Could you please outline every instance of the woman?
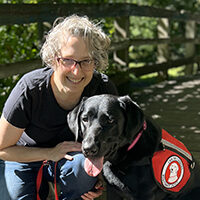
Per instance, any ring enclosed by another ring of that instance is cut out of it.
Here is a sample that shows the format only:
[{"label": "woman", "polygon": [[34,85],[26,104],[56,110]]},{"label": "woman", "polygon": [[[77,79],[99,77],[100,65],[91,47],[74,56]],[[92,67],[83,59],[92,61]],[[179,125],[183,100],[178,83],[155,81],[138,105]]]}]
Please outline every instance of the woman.
[{"label": "woman", "polygon": [[[93,178],[88,176],[83,169],[84,157],[81,151],[81,143],[75,142],[74,136],[70,131],[67,124],[66,119],[67,114],[78,104],[83,96],[90,96],[104,93],[117,94],[115,88],[106,75],[99,73],[94,69],[105,69],[108,64],[108,57],[107,52],[110,42],[109,38],[102,32],[101,28],[89,21],[87,17],[80,17],[73,15],[57,23],[48,34],[41,50],[41,57],[46,67],[31,72],[24,75],[16,85],[6,102],[3,111],[0,121],[0,188],[1,198],[5,200],[12,199],[36,199],[36,179],[43,160],[49,160],[48,165],[45,165],[43,169],[42,181],[39,194],[41,199],[46,199],[48,191],[48,181],[53,181],[54,175],[61,191],[59,199],[80,199],[91,200],[101,195],[102,191],[98,188],[102,185],[97,181],[97,177]],[[57,162],[56,173],[54,173],[55,166]]]}]

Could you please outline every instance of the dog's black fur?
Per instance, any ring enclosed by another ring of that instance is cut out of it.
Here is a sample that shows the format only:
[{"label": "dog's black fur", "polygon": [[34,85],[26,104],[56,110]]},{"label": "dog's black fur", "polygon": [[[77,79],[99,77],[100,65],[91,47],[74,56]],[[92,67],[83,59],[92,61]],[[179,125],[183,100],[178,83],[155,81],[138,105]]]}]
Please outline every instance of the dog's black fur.
[{"label": "dog's black fur", "polygon": [[[144,200],[167,200],[178,199],[185,200],[187,199],[196,200],[200,198],[200,173],[198,165],[197,163],[194,169],[193,168],[190,184],[187,184],[185,188],[178,193],[170,193],[163,190],[157,185],[154,179],[152,170],[151,159],[154,153],[155,152],[162,149],[163,147],[160,142],[161,138],[161,128],[155,124],[152,120],[145,116],[140,107],[127,96],[120,97],[111,95],[99,95],[88,98],[84,98],[80,104],[70,113],[68,115],[68,123],[71,130],[76,136],[76,140],[82,140],[82,150],[85,156],[91,158],[96,158],[104,156],[103,174],[108,183],[113,186],[120,196],[127,198],[125,199]],[[136,136],[143,128],[144,119],[147,124],[147,129],[143,131],[143,133],[141,137],[134,147],[128,152],[127,149]]]}]

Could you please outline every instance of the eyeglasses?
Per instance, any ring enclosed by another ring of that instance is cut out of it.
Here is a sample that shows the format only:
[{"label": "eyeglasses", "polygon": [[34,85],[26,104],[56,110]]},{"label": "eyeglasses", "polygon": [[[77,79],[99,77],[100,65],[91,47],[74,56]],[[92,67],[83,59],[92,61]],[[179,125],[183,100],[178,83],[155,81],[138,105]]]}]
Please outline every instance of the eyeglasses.
[{"label": "eyeglasses", "polygon": [[82,61],[77,61],[73,59],[58,57],[57,59],[59,63],[60,59],[62,61],[62,65],[67,68],[70,68],[76,66],[78,64],[79,64],[81,69],[84,71],[90,71],[94,69],[94,61],[90,59],[80,60]]}]

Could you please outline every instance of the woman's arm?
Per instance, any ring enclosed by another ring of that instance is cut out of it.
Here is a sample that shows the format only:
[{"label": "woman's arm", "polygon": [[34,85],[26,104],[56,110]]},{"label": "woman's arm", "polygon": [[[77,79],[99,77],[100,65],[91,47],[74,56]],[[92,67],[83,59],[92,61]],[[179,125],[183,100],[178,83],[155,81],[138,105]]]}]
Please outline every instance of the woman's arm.
[{"label": "woman's arm", "polygon": [[[0,119],[0,159],[4,160],[20,162],[30,162],[48,160],[57,161],[63,158],[70,160],[74,158],[66,153],[68,152],[77,151],[81,151],[81,145],[80,143],[72,142],[65,142],[59,143],[56,147],[50,148],[27,147],[21,146],[17,146],[16,144],[19,139],[21,136],[24,130],[16,127],[12,125],[2,116]],[[90,192],[86,193],[81,197],[85,200],[91,200],[98,197],[102,194],[102,189],[99,189],[99,183],[94,187],[98,190],[95,192]]]},{"label": "woman's arm", "polygon": [[77,151],[81,151],[81,145],[80,143],[70,142],[65,142],[59,143],[56,147],[50,148],[29,147],[19,146],[15,145],[20,138],[24,130],[25,129],[18,128],[9,123],[3,116],[0,119],[0,159],[4,160],[22,162],[32,162],[37,161],[48,160],[57,161],[63,158],[69,159],[69,160],[73,159],[71,156],[67,155],[67,152]]}]

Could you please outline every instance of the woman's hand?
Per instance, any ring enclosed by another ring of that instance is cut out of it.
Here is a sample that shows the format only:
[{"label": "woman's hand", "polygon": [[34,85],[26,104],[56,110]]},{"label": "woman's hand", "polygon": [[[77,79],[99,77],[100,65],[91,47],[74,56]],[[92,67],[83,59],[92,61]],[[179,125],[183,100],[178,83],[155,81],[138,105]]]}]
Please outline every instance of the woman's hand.
[{"label": "woman's hand", "polygon": [[66,158],[68,160],[73,160],[73,156],[68,155],[67,153],[70,152],[81,151],[81,143],[69,141],[65,141],[63,142],[58,144],[48,152],[48,156],[47,160],[51,160],[56,162],[63,158]]},{"label": "woman's hand", "polygon": [[102,180],[99,179],[96,184],[95,187],[96,192],[95,190],[95,192],[91,191],[90,191],[87,193],[86,193],[80,197],[84,200],[93,200],[93,199],[98,197],[102,195],[104,188],[103,189],[103,184]]}]

